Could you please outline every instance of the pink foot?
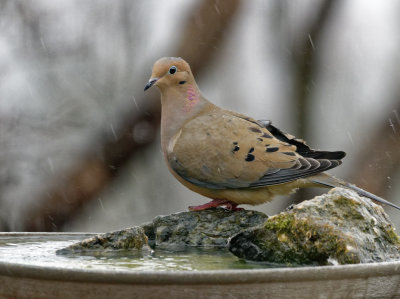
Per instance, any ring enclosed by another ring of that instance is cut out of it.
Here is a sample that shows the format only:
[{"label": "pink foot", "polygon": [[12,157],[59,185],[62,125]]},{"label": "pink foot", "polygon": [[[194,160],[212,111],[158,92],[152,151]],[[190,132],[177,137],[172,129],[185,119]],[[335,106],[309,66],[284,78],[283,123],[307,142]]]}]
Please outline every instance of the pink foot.
[{"label": "pink foot", "polygon": [[236,203],[230,201],[226,204],[226,208],[231,211],[237,211],[244,210],[244,208],[238,208]]},{"label": "pink foot", "polygon": [[187,208],[191,211],[199,211],[207,209],[225,205],[228,210],[232,211],[243,210],[242,208],[237,208],[237,204],[231,201],[223,199],[216,199],[205,204],[197,206],[190,206]]}]

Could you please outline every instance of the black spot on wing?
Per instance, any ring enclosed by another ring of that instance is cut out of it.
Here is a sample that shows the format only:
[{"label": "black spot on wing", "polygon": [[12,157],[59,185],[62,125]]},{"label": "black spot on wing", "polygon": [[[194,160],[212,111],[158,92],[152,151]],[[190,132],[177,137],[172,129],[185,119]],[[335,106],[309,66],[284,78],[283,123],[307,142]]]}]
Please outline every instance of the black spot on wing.
[{"label": "black spot on wing", "polygon": [[233,141],[234,148],[233,146],[232,152],[234,153],[240,150],[240,146],[239,148],[238,143],[236,140],[234,143]]},{"label": "black spot on wing", "polygon": [[249,153],[249,155],[248,153],[245,159],[245,161],[250,162],[255,160],[255,156],[254,155]]},{"label": "black spot on wing", "polygon": [[277,147],[267,147],[266,152],[270,152],[269,153],[278,151],[280,149]]},{"label": "black spot on wing", "polygon": [[255,127],[249,127],[249,129],[248,127],[249,131],[257,133],[262,133],[262,132],[259,128]]}]

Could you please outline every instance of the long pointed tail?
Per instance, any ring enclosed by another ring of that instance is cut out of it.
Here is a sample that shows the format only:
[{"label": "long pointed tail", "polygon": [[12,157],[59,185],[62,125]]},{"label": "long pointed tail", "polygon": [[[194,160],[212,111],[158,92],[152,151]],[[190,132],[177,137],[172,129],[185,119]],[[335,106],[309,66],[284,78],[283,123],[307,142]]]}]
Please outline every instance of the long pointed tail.
[{"label": "long pointed tail", "polygon": [[400,210],[400,207],[384,199],[364,190],[354,185],[334,177],[329,175],[325,173],[322,173],[315,176],[309,178],[311,182],[321,185],[329,187],[342,187],[353,190],[359,194],[361,196],[367,197],[375,201],[395,208]]}]

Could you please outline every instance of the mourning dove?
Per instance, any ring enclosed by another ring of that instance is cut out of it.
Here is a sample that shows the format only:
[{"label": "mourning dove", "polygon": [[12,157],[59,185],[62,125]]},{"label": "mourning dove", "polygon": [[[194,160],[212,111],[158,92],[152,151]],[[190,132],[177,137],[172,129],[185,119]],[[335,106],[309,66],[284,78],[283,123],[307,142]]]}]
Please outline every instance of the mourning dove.
[{"label": "mourning dove", "polygon": [[400,209],[400,207],[355,186],[329,175],[325,171],[340,165],[345,152],[341,151],[320,151],[311,149],[304,141],[282,131],[272,125],[270,121],[259,121],[238,113],[222,109],[208,101],[201,93],[196,83],[188,63],[180,58],[162,58],[154,63],[151,77],[144,90],[148,89],[154,85],[158,87],[161,93],[162,112],[161,117],[161,141],[163,153],[170,171],[178,181],[191,190],[212,199],[209,203],[188,208],[192,210],[201,210],[222,205],[234,211],[239,204],[255,205],[270,201],[277,195],[289,194],[299,188],[316,186],[323,187],[342,187],[354,190],[361,195],[390,206]]}]

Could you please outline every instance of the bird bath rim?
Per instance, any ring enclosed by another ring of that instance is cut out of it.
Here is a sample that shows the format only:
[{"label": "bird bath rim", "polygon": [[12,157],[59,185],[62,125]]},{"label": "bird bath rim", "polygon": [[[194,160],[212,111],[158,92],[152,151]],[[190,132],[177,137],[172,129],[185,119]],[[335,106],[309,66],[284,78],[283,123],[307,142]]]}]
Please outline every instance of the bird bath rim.
[{"label": "bird bath rim", "polygon": [[[381,277],[399,275],[400,280],[400,261],[394,261],[392,262],[372,263],[347,265],[290,267],[259,269],[200,270],[196,271],[144,271],[136,272],[124,270],[107,269],[78,269],[59,267],[52,267],[18,264],[7,262],[0,262],[0,276],[63,281],[78,282],[101,282],[125,284],[142,283],[158,285],[161,284],[216,284],[282,282],[302,282],[322,280],[365,279],[375,277]],[[0,233],[0,238],[11,237],[34,237],[71,236],[85,236],[89,237],[97,234],[95,233],[14,233]]]}]

